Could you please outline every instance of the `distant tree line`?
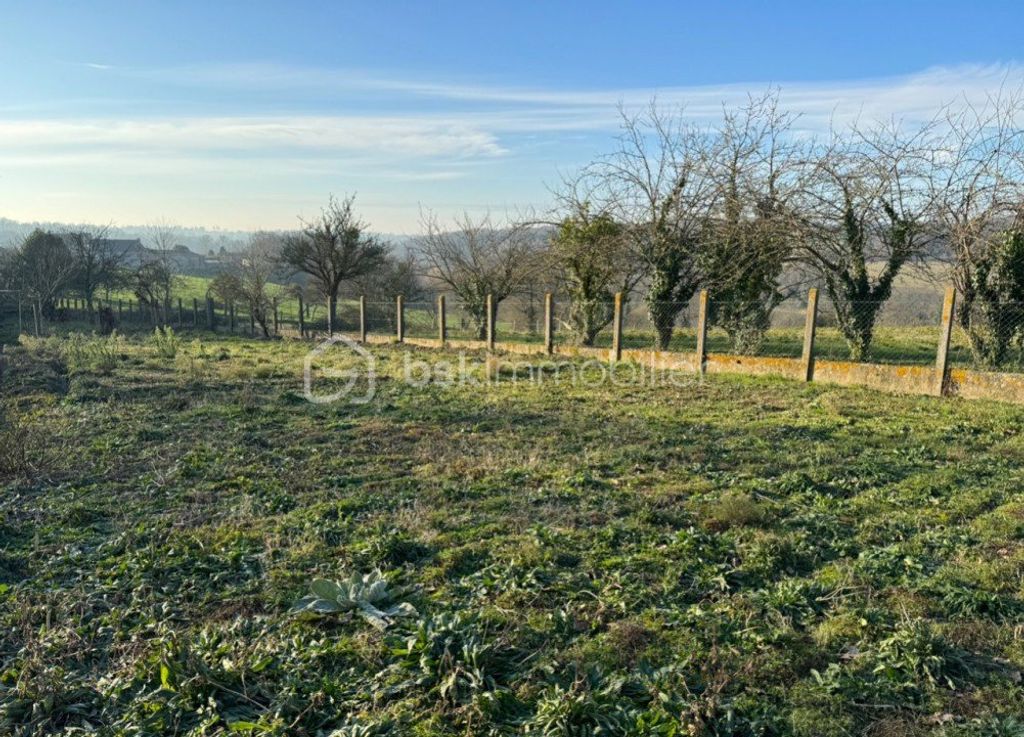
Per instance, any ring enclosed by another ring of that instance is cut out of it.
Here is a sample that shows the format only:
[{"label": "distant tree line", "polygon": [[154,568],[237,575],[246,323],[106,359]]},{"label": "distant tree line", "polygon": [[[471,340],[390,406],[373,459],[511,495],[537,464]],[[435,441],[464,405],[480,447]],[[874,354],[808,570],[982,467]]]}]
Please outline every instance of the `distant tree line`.
[{"label": "distant tree line", "polygon": [[[500,219],[465,214],[446,226],[433,212],[423,214],[421,232],[404,257],[368,231],[351,198],[331,199],[319,215],[290,233],[254,233],[243,251],[226,256],[210,294],[246,305],[266,336],[273,307],[272,285],[280,283],[326,309],[328,330],[336,328],[338,299],[359,294],[422,300],[440,292],[453,292],[482,336],[489,294],[493,310],[509,297],[554,290],[568,306],[564,321],[579,343],[588,346],[611,320],[615,292],[643,302],[661,347],[666,349],[689,302],[701,288],[711,292],[711,320],[727,332],[736,352],[756,351],[770,325],[773,311],[790,293],[788,274],[822,286],[853,359],[868,357],[879,316],[899,275],[908,268],[941,267],[951,274],[959,296],[956,316],[980,361],[1000,365],[1013,341],[1024,342],[1024,106],[1020,95],[1003,95],[979,107],[949,106],[924,125],[857,122],[816,138],[801,130],[799,117],[780,109],[777,94],[770,92],[723,111],[716,123],[695,124],[680,110],[667,111],[654,104],[638,115],[623,113],[615,148],[566,178],[556,190],[554,213]],[[129,270],[100,228],[89,232],[34,232],[0,262],[0,284],[18,291],[41,320],[52,319],[57,299],[71,292],[83,299],[90,316],[97,291],[129,288],[157,318],[166,317],[175,283],[171,260],[158,257]],[[158,255],[173,249],[173,229],[157,225],[148,237]]]}]

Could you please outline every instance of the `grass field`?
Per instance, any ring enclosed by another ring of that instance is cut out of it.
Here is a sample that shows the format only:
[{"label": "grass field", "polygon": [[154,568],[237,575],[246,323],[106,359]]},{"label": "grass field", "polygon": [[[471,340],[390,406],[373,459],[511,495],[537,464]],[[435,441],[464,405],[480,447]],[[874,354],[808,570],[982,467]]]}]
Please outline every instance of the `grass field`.
[{"label": "grass field", "polygon": [[[863,390],[731,377],[619,387],[603,382],[595,365],[525,383],[501,371],[488,383],[477,356],[468,360],[470,384],[412,386],[403,380],[406,357],[439,365],[454,355],[376,348],[376,395],[368,404],[311,404],[302,397],[303,343],[206,338],[161,345],[138,339],[51,339],[8,350],[0,449],[0,733],[16,735],[550,735],[1024,735],[1024,408],[990,403],[896,397]],[[291,611],[317,577],[336,581],[379,571],[388,583],[372,600],[377,610],[400,605],[385,628],[368,608],[316,615]]]}]

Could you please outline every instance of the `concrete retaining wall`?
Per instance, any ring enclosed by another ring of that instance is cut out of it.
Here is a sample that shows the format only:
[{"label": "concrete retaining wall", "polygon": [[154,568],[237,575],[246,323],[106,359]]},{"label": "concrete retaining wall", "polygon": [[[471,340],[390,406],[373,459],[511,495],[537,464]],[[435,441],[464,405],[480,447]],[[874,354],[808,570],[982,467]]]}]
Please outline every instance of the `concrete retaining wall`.
[{"label": "concrete retaining wall", "polygon": [[[812,381],[847,386],[862,386],[891,393],[924,395],[935,394],[936,368],[928,365],[891,365],[815,359],[811,373]],[[947,372],[944,394],[971,399],[987,399],[1024,404],[1024,374],[976,371],[956,368]],[[711,374],[773,375],[803,381],[805,368],[802,359],[721,354],[709,354],[705,360],[705,372]],[[676,370],[696,373],[699,367],[696,353],[687,353],[628,349],[622,351],[622,359],[656,369]],[[553,356],[571,358],[586,358],[609,361],[612,353],[607,349],[557,345],[553,347]],[[544,355],[544,345],[498,342],[495,351],[523,355]],[[448,349],[486,350],[486,341],[446,341]],[[405,344],[426,348],[442,348],[439,339],[405,338]],[[376,344],[395,343],[395,338],[388,336],[368,336],[368,342]]]}]

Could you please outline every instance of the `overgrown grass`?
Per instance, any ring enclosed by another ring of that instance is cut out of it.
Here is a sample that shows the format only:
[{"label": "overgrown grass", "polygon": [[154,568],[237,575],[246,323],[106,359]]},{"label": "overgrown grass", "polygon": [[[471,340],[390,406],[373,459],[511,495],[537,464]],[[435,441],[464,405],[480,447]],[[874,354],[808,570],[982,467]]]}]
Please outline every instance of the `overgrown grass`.
[{"label": "overgrown grass", "polygon": [[[122,340],[112,365],[68,358],[101,349],[54,339],[14,348],[2,388],[17,423],[45,441],[0,473],[0,732],[15,735],[71,734],[438,735],[1020,735],[1024,661],[1024,408],[733,377],[618,388],[600,383],[598,368],[584,369],[579,384],[548,372],[543,383],[484,381],[481,356],[466,362],[474,384],[411,386],[404,381],[406,356],[434,364],[452,355],[387,348],[378,349],[376,395],[369,404],[310,404],[301,397],[305,344],[206,338],[165,351],[142,337]],[[380,570],[388,593],[354,595],[315,618],[292,610],[316,580],[345,581]],[[380,607],[409,604],[383,626],[359,615],[362,597]]]}]

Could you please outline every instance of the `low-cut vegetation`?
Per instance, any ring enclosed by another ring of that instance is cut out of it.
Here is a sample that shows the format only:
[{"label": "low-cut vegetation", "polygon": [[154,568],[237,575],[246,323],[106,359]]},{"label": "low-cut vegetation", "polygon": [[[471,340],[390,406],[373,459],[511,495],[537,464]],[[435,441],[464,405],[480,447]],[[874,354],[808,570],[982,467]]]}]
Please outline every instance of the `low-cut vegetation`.
[{"label": "low-cut vegetation", "polygon": [[[510,735],[1021,735],[1024,661],[1024,407],[905,397],[766,379],[682,377],[623,388],[603,382],[597,365],[543,374],[543,382],[515,381],[501,367],[486,380],[483,356],[471,356],[463,384],[405,383],[406,361],[455,362],[455,355],[393,347],[375,348],[376,392],[372,402],[313,405],[302,398],[303,343],[161,333],[156,336],[28,338],[7,350],[0,417],[0,733],[15,735]],[[338,358],[336,368],[360,368],[354,359]]]}]

